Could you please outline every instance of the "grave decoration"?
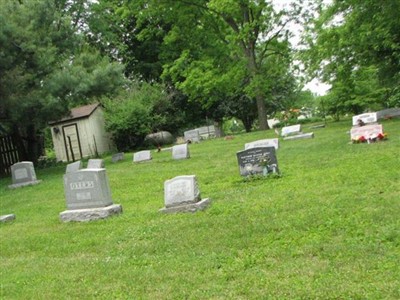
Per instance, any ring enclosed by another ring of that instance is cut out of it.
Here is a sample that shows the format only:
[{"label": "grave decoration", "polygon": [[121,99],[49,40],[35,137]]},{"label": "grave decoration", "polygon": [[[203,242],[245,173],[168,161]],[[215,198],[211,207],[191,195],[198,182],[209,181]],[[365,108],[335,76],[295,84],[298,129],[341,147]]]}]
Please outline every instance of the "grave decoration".
[{"label": "grave decoration", "polygon": [[115,163],[119,161],[124,160],[124,152],[118,152],[120,153],[113,154],[112,157],[112,162]]},{"label": "grave decoration", "polygon": [[67,210],[60,213],[60,218],[62,222],[76,221],[78,222],[103,219],[116,214],[120,214],[122,211],[122,206],[113,204],[108,178],[104,168],[96,168],[94,167],[103,165],[101,161],[92,162],[91,168],[83,169],[75,169],[73,172],[67,165],[67,170],[71,170],[64,175],[64,188]]},{"label": "grave decoration", "polygon": [[165,213],[190,212],[195,212],[199,210],[203,210],[208,207],[211,201],[209,198],[201,199],[200,192],[198,185],[196,175],[185,175],[181,176],[178,176],[164,182],[164,195],[165,207],[159,211]]},{"label": "grave decoration", "polygon": [[37,180],[35,171],[33,163],[29,161],[22,161],[24,162],[19,162],[14,164],[11,166],[12,180],[12,184],[8,186],[11,190],[12,189],[18,188],[26,186],[39,184],[42,180]]},{"label": "grave decoration", "polygon": [[281,135],[282,135],[284,140],[306,139],[310,138],[314,138],[314,134],[313,132],[309,133],[305,133],[301,132],[301,125],[299,124],[297,125],[287,126],[282,128]]},{"label": "grave decoration", "polygon": [[350,130],[351,143],[373,143],[379,141],[386,140],[387,138],[387,134],[383,132],[383,126],[380,124],[369,124],[371,125],[355,126]]},{"label": "grave decoration", "polygon": [[152,158],[150,150],[143,150],[145,151],[141,151],[134,153],[133,160],[133,162],[142,162],[151,160]]},{"label": "grave decoration", "polygon": [[237,156],[240,174],[240,175],[245,177],[253,175],[260,175],[267,176],[270,174],[279,174],[278,164],[274,147],[257,147],[255,148],[251,148],[241,151],[237,152]]},{"label": "grave decoration", "polygon": [[190,158],[190,156],[188,144],[182,144],[180,145],[176,145],[172,147],[172,155],[173,159],[177,160],[180,159],[185,159]]}]

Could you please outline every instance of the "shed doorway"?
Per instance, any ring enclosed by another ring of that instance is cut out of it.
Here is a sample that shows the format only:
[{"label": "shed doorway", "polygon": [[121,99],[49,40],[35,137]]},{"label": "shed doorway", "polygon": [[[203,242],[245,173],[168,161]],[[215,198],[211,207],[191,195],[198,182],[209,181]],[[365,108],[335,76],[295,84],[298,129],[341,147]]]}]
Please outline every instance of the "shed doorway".
[{"label": "shed doorway", "polygon": [[80,160],[82,157],[82,152],[81,145],[79,137],[79,133],[77,125],[77,123],[73,123],[73,124],[66,125],[62,127],[63,132],[65,149],[68,161],[73,161]]}]

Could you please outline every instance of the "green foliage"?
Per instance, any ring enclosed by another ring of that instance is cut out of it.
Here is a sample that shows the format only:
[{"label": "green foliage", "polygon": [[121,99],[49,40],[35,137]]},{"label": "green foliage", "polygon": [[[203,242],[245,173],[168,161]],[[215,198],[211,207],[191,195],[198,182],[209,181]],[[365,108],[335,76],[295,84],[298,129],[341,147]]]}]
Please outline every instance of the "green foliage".
[{"label": "green foliage", "polygon": [[[117,163],[111,163],[111,156],[104,158],[114,203],[123,205],[123,213],[119,216],[87,223],[61,223],[58,214],[66,209],[62,178],[65,172],[65,165],[37,171],[37,178],[43,180],[39,185],[13,190],[7,188],[12,178],[0,179],[0,215],[15,213],[16,221],[0,225],[1,243],[0,259],[1,299],[280,299],[399,299],[400,223],[399,156],[400,136],[398,119],[383,121],[384,130],[389,133],[388,141],[371,144],[349,144],[350,138],[346,132],[351,126],[351,119],[338,122],[329,122],[327,128],[314,130],[315,139],[291,141],[281,140],[277,156],[282,178],[245,181],[240,177],[236,155],[245,143],[274,136],[274,132],[259,131],[235,135],[233,140],[215,139],[190,145],[191,159],[177,161],[172,159],[170,152],[153,153],[153,160],[143,164],[132,164],[131,153],[126,153],[126,159]],[[204,211],[191,214],[162,215],[158,210],[164,206],[163,181],[184,174],[196,174],[203,199],[210,196],[212,205]]]}]

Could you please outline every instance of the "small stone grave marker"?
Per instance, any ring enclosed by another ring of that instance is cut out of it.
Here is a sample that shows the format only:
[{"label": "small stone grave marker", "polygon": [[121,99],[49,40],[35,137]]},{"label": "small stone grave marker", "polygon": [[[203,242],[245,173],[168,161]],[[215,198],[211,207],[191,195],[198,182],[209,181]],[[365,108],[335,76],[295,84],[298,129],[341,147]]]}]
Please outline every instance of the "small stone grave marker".
[{"label": "small stone grave marker", "polygon": [[245,150],[247,149],[259,147],[273,147],[277,150],[279,147],[279,142],[278,138],[273,138],[275,139],[265,139],[259,140],[245,144]]},{"label": "small stone grave marker", "polygon": [[173,159],[177,160],[180,159],[185,159],[190,158],[190,156],[188,144],[182,144],[180,145],[176,145],[172,147],[172,155]]},{"label": "small stone grave marker", "polygon": [[139,162],[151,160],[152,158],[150,150],[143,150],[145,151],[141,151],[134,153],[133,162]]},{"label": "small stone grave marker", "polygon": [[82,167],[82,163],[81,161],[78,161],[71,163],[67,165],[66,172],[67,173],[75,172],[80,170]]},{"label": "small stone grave marker", "polygon": [[41,180],[37,180],[36,175],[34,168],[33,163],[28,161],[24,161],[22,162],[18,162],[11,166],[12,180],[12,184],[8,186],[11,189],[17,188],[30,185],[35,185],[41,182]]},{"label": "small stone grave marker", "polygon": [[0,216],[0,222],[3,223],[10,222],[14,220],[15,220],[16,216],[15,218],[15,214],[7,214],[9,215],[4,215]]},{"label": "small stone grave marker", "polygon": [[297,125],[283,127],[281,131],[281,135],[285,137],[286,136],[300,134],[301,132],[301,125],[299,124]]},{"label": "small stone grave marker", "polygon": [[99,169],[104,168],[104,160],[102,159],[89,159],[88,162],[87,169]]},{"label": "small stone grave marker", "polygon": [[114,154],[112,156],[112,162],[115,163],[121,160],[124,160],[124,153],[122,152]]},{"label": "small stone grave marker", "polygon": [[279,173],[279,169],[274,147],[258,147],[256,148],[251,148],[241,151],[237,152],[237,157],[239,166],[240,176],[258,175],[262,175],[266,176],[271,173]]},{"label": "small stone grave marker", "polygon": [[187,212],[194,212],[198,210],[202,210],[206,208],[210,203],[210,199],[208,198],[201,200],[200,191],[198,187],[197,179],[195,175],[186,175],[182,176],[178,176],[170,180],[165,181],[164,186],[164,195],[165,207],[159,210],[164,213]]},{"label": "small stone grave marker", "polygon": [[353,140],[358,140],[362,135],[366,140],[371,139],[376,137],[380,134],[383,134],[383,128],[381,124],[369,124],[371,125],[367,125],[358,127],[353,127],[350,132],[351,138]]},{"label": "small stone grave marker", "polygon": [[352,125],[355,126],[359,125],[359,120],[360,120],[365,124],[375,123],[378,121],[378,117],[376,112],[372,112],[374,113],[366,113],[358,115],[352,117]]},{"label": "small stone grave marker", "polygon": [[189,141],[193,143],[197,143],[200,142],[200,135],[199,130],[195,129],[196,130],[192,130],[186,131],[184,133],[184,138],[185,142],[187,142]]},{"label": "small stone grave marker", "polygon": [[112,215],[121,213],[122,209],[121,205],[114,205],[112,201],[110,188],[105,169],[85,169],[74,172],[66,173],[64,176],[64,187],[67,210],[59,214],[62,222],[77,221],[88,221],[106,218]]}]

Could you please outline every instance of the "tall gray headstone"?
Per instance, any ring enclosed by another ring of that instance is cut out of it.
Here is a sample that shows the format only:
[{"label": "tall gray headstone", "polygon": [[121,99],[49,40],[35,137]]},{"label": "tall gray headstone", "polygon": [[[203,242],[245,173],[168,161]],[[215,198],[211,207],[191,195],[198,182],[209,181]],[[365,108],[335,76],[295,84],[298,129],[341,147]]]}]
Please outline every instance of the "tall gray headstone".
[{"label": "tall gray headstone", "polygon": [[201,200],[200,191],[198,186],[197,179],[195,175],[185,175],[181,176],[178,176],[170,180],[165,181],[164,186],[164,197],[165,207],[159,211],[169,213],[180,212],[194,212],[198,210],[203,210],[209,205],[210,201],[208,198]]},{"label": "tall gray headstone", "polygon": [[60,218],[63,222],[76,221],[88,221],[106,218],[112,215],[122,213],[122,206],[113,204],[108,178],[105,169],[84,169],[78,171],[66,173],[64,176],[64,188],[67,210],[61,213],[60,214]]},{"label": "tall gray headstone", "polygon": [[190,156],[188,144],[182,144],[180,145],[176,145],[172,147],[172,155],[173,159],[177,160],[180,159],[185,159],[190,158]]},{"label": "tall gray headstone", "polygon": [[8,186],[11,189],[17,188],[30,185],[34,185],[40,183],[41,181],[42,180],[37,180],[36,175],[34,168],[33,163],[28,161],[24,161],[22,162],[18,162],[11,166],[12,180],[12,184]]}]

